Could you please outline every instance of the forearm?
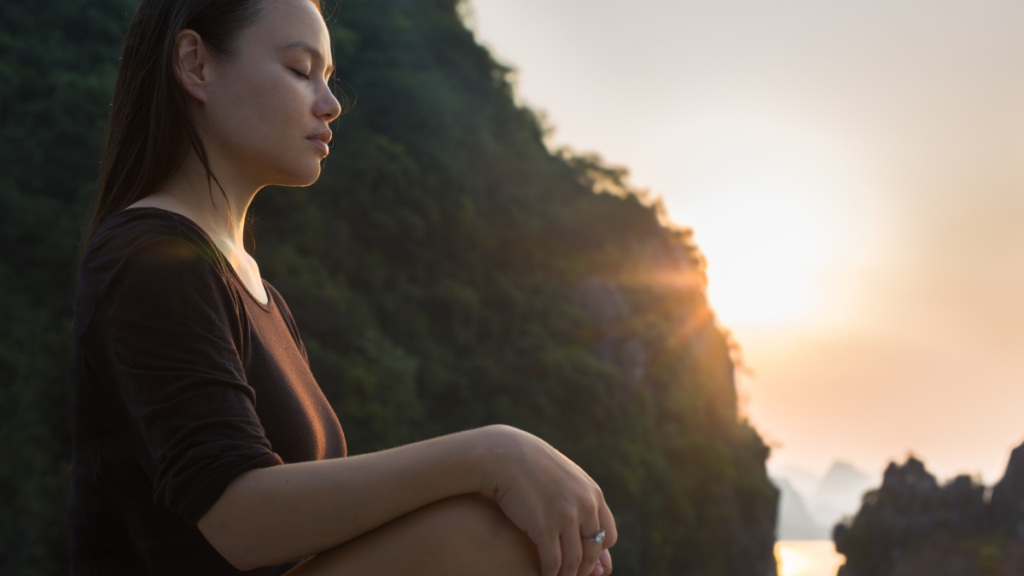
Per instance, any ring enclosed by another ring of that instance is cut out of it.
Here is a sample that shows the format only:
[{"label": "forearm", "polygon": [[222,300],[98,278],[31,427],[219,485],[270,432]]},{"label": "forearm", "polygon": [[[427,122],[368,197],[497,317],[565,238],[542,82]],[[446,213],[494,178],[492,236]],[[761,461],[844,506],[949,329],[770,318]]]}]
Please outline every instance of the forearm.
[{"label": "forearm", "polygon": [[232,482],[221,497],[199,522],[198,527],[215,548],[233,564],[244,569],[299,559],[336,546],[416,509],[449,497],[482,490],[481,480],[490,452],[501,449],[501,427],[489,427],[444,436],[380,452],[347,458],[292,464],[250,471]]}]

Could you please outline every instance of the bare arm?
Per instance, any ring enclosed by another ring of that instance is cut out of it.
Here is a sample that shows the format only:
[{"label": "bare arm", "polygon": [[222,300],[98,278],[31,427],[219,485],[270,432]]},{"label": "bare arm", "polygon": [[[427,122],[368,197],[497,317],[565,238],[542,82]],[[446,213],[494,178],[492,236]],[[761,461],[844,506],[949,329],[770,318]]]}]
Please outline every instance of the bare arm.
[{"label": "bare arm", "polygon": [[[376,453],[347,458],[294,464],[254,470],[239,476],[201,519],[197,526],[214,548],[238,569],[247,569],[299,559],[333,548],[414,510],[449,497],[476,492],[489,493],[508,518],[537,545],[543,576],[586,576],[598,562],[599,555],[618,540],[614,519],[597,484],[579,467],[541,439],[512,427],[497,425],[461,432]],[[583,540],[605,530],[603,544],[584,544]]]},{"label": "bare arm", "polygon": [[285,465],[254,470],[243,474],[230,484],[221,497],[198,522],[199,529],[215,549],[235,567],[243,570],[300,559],[339,545],[418,508],[452,496],[481,491],[483,472],[490,452],[502,450],[503,427],[495,426],[462,432],[374,453],[345,458]]}]

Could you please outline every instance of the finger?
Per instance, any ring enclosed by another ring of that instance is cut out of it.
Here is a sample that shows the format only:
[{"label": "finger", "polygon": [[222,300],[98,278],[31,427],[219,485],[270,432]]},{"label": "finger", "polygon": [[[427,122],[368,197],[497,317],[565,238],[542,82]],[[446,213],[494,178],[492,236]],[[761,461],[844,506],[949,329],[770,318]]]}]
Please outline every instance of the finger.
[{"label": "finger", "polygon": [[603,527],[600,522],[598,512],[598,503],[592,499],[582,505],[580,511],[580,539],[582,546],[582,560],[576,576],[586,576],[591,573],[596,565],[601,552],[604,548],[604,544],[588,540],[599,534]]},{"label": "finger", "polygon": [[578,576],[578,571],[582,561],[582,542],[578,534],[578,526],[573,526],[573,531],[562,532],[560,537],[562,545],[562,568],[558,576]]},{"label": "finger", "polygon": [[603,566],[604,570],[604,576],[606,576],[610,574],[612,570],[612,563],[610,551],[606,549],[602,551],[599,560],[599,564]]},{"label": "finger", "polygon": [[614,518],[602,495],[598,504],[598,509],[597,513],[601,528],[605,530],[605,541],[602,543],[604,548],[609,548],[615,545],[617,541],[617,530]]},{"label": "finger", "polygon": [[603,548],[596,542],[583,542],[583,562],[580,566],[580,570],[577,576],[599,576],[604,574],[604,568],[601,564],[600,559]]},{"label": "finger", "polygon": [[594,570],[595,566],[599,564],[599,559],[600,555],[603,550],[603,545],[599,543],[587,541],[582,541],[583,557],[576,576],[586,576]]},{"label": "finger", "polygon": [[538,551],[542,576],[557,576],[562,563],[562,556],[560,540],[556,536],[543,539],[542,543],[538,545]]}]

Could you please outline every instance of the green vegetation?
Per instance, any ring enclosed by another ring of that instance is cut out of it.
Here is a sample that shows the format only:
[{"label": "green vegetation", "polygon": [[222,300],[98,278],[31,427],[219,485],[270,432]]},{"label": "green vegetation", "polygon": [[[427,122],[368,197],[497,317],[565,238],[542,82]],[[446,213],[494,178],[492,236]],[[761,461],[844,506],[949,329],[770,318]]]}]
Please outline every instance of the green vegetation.
[{"label": "green vegetation", "polygon": [[[715,325],[704,300],[703,263],[687,232],[662,227],[657,212],[623,181],[624,172],[606,167],[595,157],[549,152],[535,113],[515,105],[508,70],[495,62],[458,20],[456,0],[347,0],[330,12],[339,82],[359,103],[336,127],[336,143],[319,183],[306,189],[266,189],[253,206],[255,252],[264,274],[288,299],[309,350],[312,368],[343,424],[354,454],[470,427],[501,421],[537,433],[582,465],[602,485],[620,524],[621,540],[615,551],[616,574],[763,575],[775,569],[772,553],[776,492],[765,477],[766,446],[750,427],[738,421],[728,340]],[[78,241],[96,178],[121,40],[134,0],[9,0],[0,4],[0,398],[0,573],[57,575],[66,571],[64,512],[70,462],[69,395],[66,376]]]}]

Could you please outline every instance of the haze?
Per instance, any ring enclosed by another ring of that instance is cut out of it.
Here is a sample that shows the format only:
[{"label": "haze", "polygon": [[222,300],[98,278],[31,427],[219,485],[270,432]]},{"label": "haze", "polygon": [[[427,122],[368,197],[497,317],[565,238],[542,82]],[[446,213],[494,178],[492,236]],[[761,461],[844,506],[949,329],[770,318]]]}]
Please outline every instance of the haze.
[{"label": "haze", "polygon": [[722,323],[734,331],[753,375],[740,378],[745,413],[775,448],[771,461],[822,473],[838,458],[874,473],[911,450],[942,478],[961,472],[980,474],[990,483],[1000,478],[1010,449],[1024,440],[1024,33],[1024,2],[987,0],[841,0],[836,2],[739,0],[472,0],[466,14],[480,41],[518,71],[518,92],[525,102],[545,112],[555,131],[550,143],[603,154],[608,162],[629,166],[634,183],[663,198],[672,222],[692,227],[709,261],[710,297]]}]

